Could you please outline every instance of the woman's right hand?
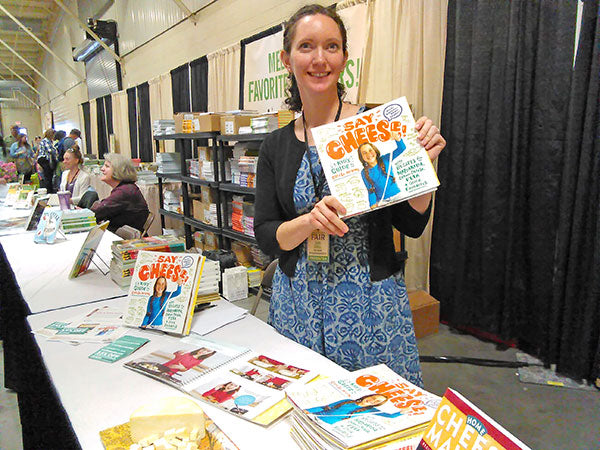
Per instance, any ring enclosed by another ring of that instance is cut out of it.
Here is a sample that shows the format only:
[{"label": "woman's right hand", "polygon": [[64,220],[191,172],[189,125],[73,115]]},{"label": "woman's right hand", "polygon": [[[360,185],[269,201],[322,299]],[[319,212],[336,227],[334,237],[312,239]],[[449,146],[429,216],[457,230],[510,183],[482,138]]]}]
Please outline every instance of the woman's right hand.
[{"label": "woman's right hand", "polygon": [[326,196],[316,204],[308,215],[311,224],[315,229],[319,229],[332,235],[342,236],[350,229],[338,216],[346,214],[346,209],[334,196]]}]

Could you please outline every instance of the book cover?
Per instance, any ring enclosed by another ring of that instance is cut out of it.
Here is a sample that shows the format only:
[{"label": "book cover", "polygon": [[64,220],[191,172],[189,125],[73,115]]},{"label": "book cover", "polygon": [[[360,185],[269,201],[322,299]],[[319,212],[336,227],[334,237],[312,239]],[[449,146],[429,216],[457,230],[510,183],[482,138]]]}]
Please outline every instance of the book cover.
[{"label": "book cover", "polygon": [[332,194],[344,205],[347,211],[345,218],[406,200],[436,190],[439,184],[435,170],[424,148],[418,143],[415,122],[405,96],[352,117],[311,129],[325,176]]},{"label": "book cover", "polygon": [[27,231],[31,231],[37,228],[37,226],[46,207],[48,203],[48,197],[38,197],[35,201],[34,205],[30,214],[25,224],[25,228]]},{"label": "book cover", "polygon": [[70,205],[71,197],[71,192],[69,191],[59,191],[57,193],[59,204],[61,210],[70,210],[71,208],[71,203]]},{"label": "book cover", "polygon": [[294,407],[294,416],[334,448],[349,449],[367,448],[375,444],[379,445],[413,435],[423,430],[431,419],[440,401],[438,397],[412,384],[395,373],[385,365],[378,365],[350,373],[348,377],[321,381],[288,391],[287,395]]},{"label": "book cover", "polygon": [[124,324],[129,326],[156,329],[171,333],[183,335],[188,335],[205,259],[202,255],[194,253],[172,253],[148,251],[141,251],[137,256],[135,268],[131,281],[125,313]]},{"label": "book cover", "polygon": [[88,269],[99,245],[103,235],[109,224],[109,221],[105,221],[90,230],[76,258],[73,266],[69,274],[69,279],[75,278],[86,272]]},{"label": "book cover", "polygon": [[193,335],[185,338],[150,354],[125,363],[126,367],[161,381],[185,392],[200,400],[237,416],[261,425],[267,426],[287,413],[291,407],[285,399],[285,390],[292,386],[305,383],[318,376],[309,370],[262,355],[251,352],[250,349]]},{"label": "book cover", "polygon": [[34,242],[39,243],[46,243],[51,244],[55,242],[57,233],[60,227],[63,213],[62,211],[50,210],[46,209],[43,213],[37,227],[34,237]]},{"label": "book cover", "polygon": [[448,388],[445,393],[419,445],[417,450],[438,450],[458,448],[488,450],[529,450],[529,448],[458,392]]}]

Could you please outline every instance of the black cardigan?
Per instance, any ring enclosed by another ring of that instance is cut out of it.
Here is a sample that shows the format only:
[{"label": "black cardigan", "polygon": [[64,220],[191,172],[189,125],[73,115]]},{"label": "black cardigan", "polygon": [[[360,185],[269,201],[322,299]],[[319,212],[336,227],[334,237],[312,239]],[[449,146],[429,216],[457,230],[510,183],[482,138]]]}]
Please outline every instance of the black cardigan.
[{"label": "black cardigan", "polygon": [[[276,238],[276,231],[282,223],[298,217],[294,206],[293,195],[294,186],[300,164],[306,148],[304,143],[298,140],[294,131],[294,120],[286,126],[273,132],[264,139],[260,150],[257,171],[257,179],[254,226],[254,231],[258,244],[262,251],[273,257],[278,256],[281,269],[289,277],[293,277],[299,254],[299,246],[289,251],[284,251],[280,248]],[[368,259],[370,267],[372,281],[383,280],[402,269],[402,262],[396,258],[393,240],[392,226],[409,237],[419,237],[427,224],[431,209],[431,204],[425,213],[421,214],[413,209],[408,202],[402,202],[395,205],[369,212],[365,217],[368,221],[369,249]]]}]

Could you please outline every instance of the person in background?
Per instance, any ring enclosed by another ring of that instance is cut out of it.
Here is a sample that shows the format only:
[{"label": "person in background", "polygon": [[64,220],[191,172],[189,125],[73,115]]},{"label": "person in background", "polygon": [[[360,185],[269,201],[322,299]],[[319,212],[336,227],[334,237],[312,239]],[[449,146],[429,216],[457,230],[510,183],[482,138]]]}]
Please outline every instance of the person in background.
[{"label": "person in background", "polygon": [[54,152],[53,143],[54,135],[55,133],[53,129],[47,129],[44,134],[44,138],[39,143],[37,151],[37,157],[38,173],[40,181],[40,188],[47,188],[47,193],[51,193],[55,192],[52,183],[56,161],[53,157]]},{"label": "person in background", "polygon": [[13,143],[10,149],[10,156],[15,163],[17,168],[17,172],[24,175],[24,180],[28,182],[34,171],[34,154],[25,134],[19,134],[16,142]]},{"label": "person in background", "polygon": [[[339,217],[347,212],[342,204],[330,193],[312,137],[311,128],[356,115],[361,108],[343,102],[344,88],[338,81],[347,61],[347,35],[343,22],[334,10],[318,5],[308,5],[297,11],[285,25],[281,59],[290,76],[289,95],[285,102],[291,110],[302,113],[301,117],[268,135],[262,144],[258,161],[254,230],[260,249],[271,256],[278,255],[279,263],[273,278],[269,322],[278,332],[322,354],[346,369],[353,370],[384,363],[401,376],[419,386],[423,385],[416,339],[401,263],[396,256],[393,239],[393,227],[411,237],[419,237],[427,224],[430,212],[431,193],[342,221]],[[422,117],[415,122],[418,138],[433,161],[445,146],[445,141],[430,119]],[[311,236],[326,241],[327,263],[317,254],[311,259],[307,242]]]},{"label": "person in background", "polygon": [[38,146],[39,148],[39,143],[41,142],[42,138],[39,136],[35,136],[33,146],[33,150],[37,157]]},{"label": "person in background", "polygon": [[59,160],[59,154],[64,154],[63,144],[66,137],[66,132],[62,130],[57,130],[55,133],[53,147],[53,158],[57,161],[55,165],[53,179],[53,188],[55,192],[59,190],[59,186],[62,178],[62,166]]},{"label": "person in background", "polygon": [[105,162],[101,169],[102,175],[100,180],[111,186],[112,190],[109,196],[103,200],[95,202],[90,209],[95,212],[97,223],[106,220],[111,220],[108,229],[113,232],[122,226],[127,225],[142,231],[149,212],[147,204],[135,181],[137,180],[137,173],[131,161],[120,154],[108,153],[104,155]]},{"label": "person in background", "polygon": [[4,143],[7,150],[11,150],[10,149],[13,143],[17,140],[19,133],[19,127],[16,125],[12,125],[10,128],[10,134],[4,139]]},{"label": "person in background", "polygon": [[4,138],[0,134],[0,162],[8,162],[9,154],[9,149],[5,144]]},{"label": "person in background", "polygon": [[81,134],[80,130],[76,129],[72,129],[68,135],[64,139],[62,147],[62,153],[59,153],[58,156],[59,161],[62,161],[64,154],[68,149],[72,148],[72,147],[77,144],[81,150],[79,142],[82,140],[80,138]]},{"label": "person in background", "polygon": [[63,166],[64,172],[62,173],[62,177],[60,185],[60,191],[69,191],[71,194],[71,203],[77,205],[83,195],[91,187],[91,176],[83,168],[83,157],[78,146],[76,145],[66,151],[64,155]]}]

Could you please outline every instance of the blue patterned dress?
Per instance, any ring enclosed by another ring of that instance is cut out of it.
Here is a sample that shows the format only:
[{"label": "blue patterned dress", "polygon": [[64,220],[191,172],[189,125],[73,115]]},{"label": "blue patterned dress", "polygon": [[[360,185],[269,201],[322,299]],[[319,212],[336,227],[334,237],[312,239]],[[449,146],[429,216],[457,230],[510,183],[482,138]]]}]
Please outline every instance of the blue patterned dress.
[{"label": "blue patterned dress", "polygon": [[[400,273],[378,282],[371,282],[368,260],[368,214],[346,220],[349,230],[344,237],[330,236],[330,263],[309,262],[306,253],[306,243],[302,243],[294,277],[289,279],[278,266],[273,279],[269,322],[282,334],[324,355],[346,369],[353,370],[384,363],[397,373],[418,386],[423,386],[411,311],[403,277]],[[309,212],[316,202],[315,193],[308,160],[305,153],[298,171],[293,194],[295,207],[299,215]],[[310,151],[311,162],[316,178],[321,169],[316,149],[311,146]],[[329,187],[325,184],[324,195],[330,195]]]}]

